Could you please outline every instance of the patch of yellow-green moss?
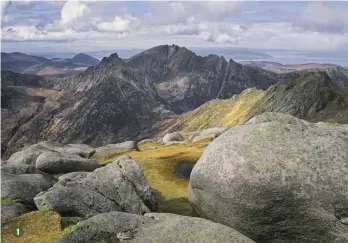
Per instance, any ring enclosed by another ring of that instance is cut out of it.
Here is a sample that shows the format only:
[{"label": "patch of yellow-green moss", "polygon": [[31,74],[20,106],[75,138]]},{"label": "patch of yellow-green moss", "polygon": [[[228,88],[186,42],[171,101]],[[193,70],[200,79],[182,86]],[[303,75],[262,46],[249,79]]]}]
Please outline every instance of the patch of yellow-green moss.
[{"label": "patch of yellow-green moss", "polygon": [[[184,215],[195,215],[188,201],[188,187],[189,181],[188,179],[175,176],[174,172],[177,165],[182,162],[189,163],[196,163],[199,159],[205,147],[209,144],[210,140],[203,140],[195,143],[179,144],[163,147],[159,147],[153,150],[133,151],[126,153],[134,159],[139,164],[143,171],[148,183],[155,192],[159,200],[160,210],[164,212],[174,213]],[[114,161],[122,155],[116,153],[114,156],[110,156],[107,158],[99,160],[101,164],[109,163]]]},{"label": "patch of yellow-green moss", "polygon": [[[78,226],[70,226],[62,230],[61,222],[61,218],[59,214],[53,211],[47,210],[40,210],[24,214],[9,221],[2,229],[2,238],[4,242],[19,243],[52,243],[56,242],[65,234],[75,229]],[[13,236],[11,231],[18,227],[22,228],[24,232],[23,236],[19,237]]]},{"label": "patch of yellow-green moss", "polygon": [[142,149],[150,147],[157,147],[161,145],[161,143],[153,141],[148,141],[140,144],[138,144],[138,148],[141,150]]},{"label": "patch of yellow-green moss", "polygon": [[258,101],[264,96],[264,91],[255,89],[248,89],[243,92],[235,99],[217,100],[213,100],[206,103],[199,107],[193,111],[186,114],[180,121],[179,129],[186,131],[197,131],[202,130],[213,127],[232,127],[237,125],[242,124],[247,121],[249,113],[253,108]]},{"label": "patch of yellow-green moss", "polygon": [[4,196],[6,197],[1,197],[1,206],[6,206],[14,204],[16,201],[16,199],[8,196]]}]

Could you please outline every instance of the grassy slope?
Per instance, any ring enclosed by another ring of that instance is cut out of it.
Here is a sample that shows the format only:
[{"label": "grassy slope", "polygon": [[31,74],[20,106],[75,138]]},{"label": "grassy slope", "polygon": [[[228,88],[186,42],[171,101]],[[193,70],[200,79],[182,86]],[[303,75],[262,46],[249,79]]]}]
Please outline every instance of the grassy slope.
[{"label": "grassy slope", "polygon": [[253,89],[248,89],[241,93],[236,99],[216,100],[211,101],[204,104],[193,111],[188,113],[181,118],[178,122],[178,125],[175,130],[194,131],[206,129],[212,127],[232,127],[236,125],[241,124],[245,122],[250,111],[254,105],[264,96],[264,91],[251,88]]},{"label": "grassy slope", "polygon": [[[61,222],[61,218],[58,213],[52,211],[46,210],[41,210],[24,214],[19,217],[13,219],[6,224],[2,229],[2,242],[15,243],[50,243],[56,242],[65,234],[77,227],[75,226],[70,226],[62,230]],[[18,227],[22,228],[24,232],[23,236],[19,237],[13,236],[11,232],[13,228],[17,228]]]},{"label": "grassy slope", "polygon": [[187,190],[189,181],[184,178],[180,178],[174,175],[174,171],[177,165],[184,162],[187,163],[193,163],[197,162],[206,146],[211,142],[210,138],[193,143],[175,145],[164,147],[160,146],[153,150],[136,151],[132,151],[128,153],[115,154],[104,159],[98,160],[102,164],[109,163],[114,161],[122,155],[127,154],[131,156],[140,165],[149,184],[154,190],[160,202],[160,207],[161,211],[185,215],[195,215],[188,201],[188,192]]}]

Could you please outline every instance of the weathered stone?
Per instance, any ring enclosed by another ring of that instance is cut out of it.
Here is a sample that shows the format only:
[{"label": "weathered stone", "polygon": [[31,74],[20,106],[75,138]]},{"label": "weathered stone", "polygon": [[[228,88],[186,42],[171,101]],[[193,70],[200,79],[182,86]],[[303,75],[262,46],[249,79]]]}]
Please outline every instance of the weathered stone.
[{"label": "weathered stone", "polygon": [[189,136],[189,141],[195,142],[200,140],[209,138],[214,139],[219,136],[223,133],[227,131],[229,129],[227,128],[214,127],[212,128],[207,129],[200,131],[198,131]]},{"label": "weathered stone", "polygon": [[15,202],[15,203],[8,205],[1,205],[1,226],[2,226],[7,223],[10,219],[17,217],[29,211],[29,209],[21,203]]},{"label": "weathered stone", "polygon": [[174,133],[169,133],[164,136],[163,139],[163,143],[167,144],[168,142],[177,141],[183,141],[184,139],[184,137],[178,132],[172,132]]},{"label": "weathered stone", "polygon": [[119,212],[110,212],[97,215],[84,221],[78,223],[78,229],[64,236],[60,243],[104,242],[129,242],[133,243],[174,242],[180,242],[184,243],[193,242],[214,242],[219,243],[226,242],[251,243],[252,241],[237,231],[229,227],[200,218],[190,217],[171,214],[155,213],[148,213],[143,216]]},{"label": "weathered stone", "polygon": [[52,174],[58,174],[79,171],[92,171],[101,166],[94,160],[84,158],[74,154],[70,154],[54,152],[44,152],[40,154],[36,160],[36,168],[44,172]]},{"label": "weathered stone", "polygon": [[284,117],[286,123],[279,122],[281,115],[277,114],[277,121],[265,123],[254,122],[232,128],[216,139],[207,147],[191,173],[189,189],[189,199],[196,212],[201,216],[234,228],[257,242],[347,242],[348,228],[339,221],[348,215],[348,176],[348,126],[342,125],[338,127],[334,127],[312,124],[308,125],[300,119]]},{"label": "weathered stone", "polygon": [[94,149],[97,151],[93,154],[92,158],[102,158],[116,153],[120,153],[135,150],[139,150],[136,141],[126,141],[126,142],[114,144],[110,144]]},{"label": "weathered stone", "polygon": [[117,211],[124,211],[136,214],[142,214],[157,210],[157,201],[144,176],[138,164],[127,155],[121,157],[116,161],[104,167],[99,168],[92,172],[76,172],[63,175],[55,185],[47,191],[40,194],[35,197],[35,204],[39,209],[48,208],[58,212],[64,216],[74,216],[87,218],[102,212]]},{"label": "weathered stone", "polygon": [[35,173],[39,170],[49,173],[64,173],[76,171],[91,171],[99,167],[95,160],[85,159],[89,157],[96,151],[87,145],[81,144],[77,144],[63,145],[46,141],[26,147],[22,150],[15,153],[8,159],[7,163],[4,167],[3,170],[8,172],[17,174],[26,173]]},{"label": "weathered stone", "polygon": [[53,185],[54,181],[52,177],[48,175],[38,174],[28,174],[16,175],[1,171],[1,213],[2,225],[7,223],[11,219],[31,210],[35,210],[35,205],[33,199],[38,193],[49,188]]}]

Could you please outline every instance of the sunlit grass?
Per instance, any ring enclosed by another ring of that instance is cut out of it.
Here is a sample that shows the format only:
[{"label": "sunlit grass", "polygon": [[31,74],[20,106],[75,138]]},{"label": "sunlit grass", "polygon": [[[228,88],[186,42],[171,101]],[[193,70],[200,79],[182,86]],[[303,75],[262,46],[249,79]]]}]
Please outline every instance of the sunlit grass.
[{"label": "sunlit grass", "polygon": [[[61,222],[61,218],[59,214],[53,211],[47,210],[41,210],[39,211],[35,211],[28,213],[22,215],[9,221],[2,229],[2,242],[9,243],[51,243],[56,242],[65,234],[77,228],[77,226],[72,225],[62,230]],[[12,234],[12,230],[19,227],[24,230],[24,234],[20,237],[16,237]]]},{"label": "sunlit grass", "polygon": [[177,165],[181,163],[196,163],[199,159],[205,147],[210,143],[211,139],[204,139],[195,143],[177,144],[165,147],[161,146],[153,150],[133,151],[120,154],[115,154],[104,159],[99,160],[99,163],[104,164],[112,162],[122,155],[127,154],[133,158],[139,164],[143,171],[149,185],[153,188],[159,199],[160,207],[161,211],[185,215],[195,215],[187,199],[188,197],[188,187],[189,181],[185,178],[181,178],[174,175],[174,171]]}]

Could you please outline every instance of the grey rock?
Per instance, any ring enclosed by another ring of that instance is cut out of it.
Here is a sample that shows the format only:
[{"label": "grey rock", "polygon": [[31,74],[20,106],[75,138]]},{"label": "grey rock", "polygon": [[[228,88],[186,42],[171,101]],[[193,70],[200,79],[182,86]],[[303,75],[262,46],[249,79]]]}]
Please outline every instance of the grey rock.
[{"label": "grey rock", "polygon": [[348,176],[348,126],[342,125],[338,127],[334,127],[312,124],[304,127],[302,120],[290,119],[285,118],[286,123],[279,122],[279,115],[276,115],[278,121],[243,125],[232,128],[216,139],[207,147],[191,173],[189,189],[189,200],[194,209],[200,216],[229,226],[258,242],[347,242],[348,228],[339,221],[348,215]]},{"label": "grey rock", "polygon": [[311,123],[307,121],[300,119],[297,118],[289,114],[276,112],[265,112],[252,118],[245,123],[246,124],[257,124],[271,122],[275,122],[275,121],[287,124],[290,124],[303,126],[307,126],[311,125]]},{"label": "grey rock", "polygon": [[44,152],[40,154],[36,160],[36,168],[44,172],[52,174],[58,174],[79,171],[92,171],[101,166],[94,160],[84,158],[74,154],[70,154],[54,152]]},{"label": "grey rock", "polygon": [[179,141],[169,141],[171,142],[167,142],[164,146],[165,147],[174,145],[185,144],[185,142]]},{"label": "grey rock", "polygon": [[93,154],[92,158],[100,158],[104,157],[117,153],[125,152],[134,150],[138,150],[137,142],[135,141],[128,141],[124,142],[115,144],[110,144],[94,149],[97,151]]},{"label": "grey rock", "polygon": [[174,133],[169,133],[164,136],[163,139],[163,143],[166,144],[169,142],[176,141],[183,141],[184,139],[184,137],[178,132],[172,132]]},{"label": "grey rock", "polygon": [[228,227],[205,219],[161,213],[149,213],[144,216],[137,215],[119,212],[110,212],[97,215],[84,221],[78,222],[78,229],[64,236],[60,243],[105,242],[118,242],[145,243],[162,242],[160,243],[181,242],[185,243],[192,242],[229,242],[248,243],[254,242],[233,229]]},{"label": "grey rock", "polygon": [[229,128],[214,127],[212,128],[207,129],[200,131],[198,131],[189,136],[189,141],[195,142],[203,139],[210,138],[214,139],[219,136],[223,133],[227,131],[228,129]]},{"label": "grey rock", "polygon": [[22,204],[17,202],[10,205],[1,205],[1,226],[5,225],[10,219],[17,217],[29,211],[29,209],[25,206]]},{"label": "grey rock", "polygon": [[84,170],[91,171],[99,167],[95,160],[85,159],[90,156],[96,151],[87,145],[79,144],[62,145],[57,143],[48,142],[44,141],[27,147],[11,155],[3,169],[5,171],[17,174],[26,173],[35,173],[39,170],[49,173],[64,173]]},{"label": "grey rock", "polygon": [[141,141],[137,144],[139,145],[150,142],[157,142],[157,140],[153,139],[145,139]]},{"label": "grey rock", "polygon": [[157,200],[147,183],[145,178],[138,164],[128,156],[122,156],[116,161],[103,167],[99,168],[92,172],[75,172],[66,174],[60,177],[58,182],[50,189],[38,195],[34,198],[36,206],[40,209],[48,208],[58,212],[64,216],[75,216],[83,218],[87,218],[102,212],[117,211],[124,211],[136,214],[144,214],[144,213],[157,210]]},{"label": "grey rock", "polygon": [[7,223],[11,219],[31,210],[35,210],[35,205],[33,199],[39,192],[46,190],[51,187],[55,183],[52,177],[48,175],[38,174],[28,174],[16,175],[1,171],[1,197],[2,201],[1,210],[2,225]]}]

